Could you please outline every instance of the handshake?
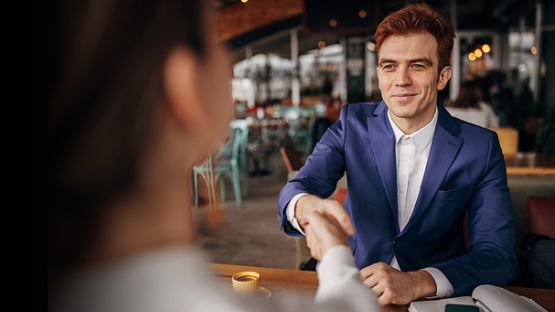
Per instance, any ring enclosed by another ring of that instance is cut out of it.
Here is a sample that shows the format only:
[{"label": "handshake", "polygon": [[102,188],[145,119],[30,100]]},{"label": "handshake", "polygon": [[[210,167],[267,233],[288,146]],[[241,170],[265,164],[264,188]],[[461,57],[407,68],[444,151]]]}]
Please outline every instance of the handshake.
[{"label": "handshake", "polygon": [[[340,245],[348,246],[347,237],[355,234],[355,228],[349,216],[341,204],[334,200],[322,199],[313,195],[306,195],[299,198],[295,207],[295,217],[305,232],[307,244],[313,258],[320,260],[330,248]],[[360,272],[362,283],[372,290],[376,295],[380,304],[385,305],[393,304],[400,305],[407,304],[414,300],[424,297],[435,296],[437,289],[436,283],[431,274],[423,270],[408,272],[402,272],[383,262],[379,262],[363,268]]]},{"label": "handshake", "polygon": [[298,199],[295,208],[295,217],[305,232],[308,247],[310,248],[311,254],[315,259],[320,260],[327,250],[335,246],[340,245],[348,246],[347,237],[355,234],[355,230],[350,218],[345,210],[340,203],[334,200],[322,199],[313,195],[305,195]]}]

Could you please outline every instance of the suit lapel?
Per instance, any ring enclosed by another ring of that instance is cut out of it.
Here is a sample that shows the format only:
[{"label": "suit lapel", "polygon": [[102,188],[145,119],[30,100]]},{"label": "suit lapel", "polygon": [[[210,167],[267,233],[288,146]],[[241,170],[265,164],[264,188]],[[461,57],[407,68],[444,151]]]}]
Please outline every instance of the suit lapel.
[{"label": "suit lapel", "polygon": [[463,140],[453,134],[460,132],[460,128],[453,119],[441,105],[437,108],[439,109],[438,123],[434,134],[430,153],[423,178],[418,198],[415,204],[414,210],[407,225],[403,230],[403,233],[408,231],[423,215],[438,191],[441,184],[444,179],[462,144]]},{"label": "suit lapel", "polygon": [[383,100],[375,110],[373,116],[367,117],[367,123],[370,145],[380,175],[381,181],[386,191],[387,198],[397,226],[397,233],[399,233],[397,218],[397,187],[395,145],[395,138],[387,117],[387,111]]}]

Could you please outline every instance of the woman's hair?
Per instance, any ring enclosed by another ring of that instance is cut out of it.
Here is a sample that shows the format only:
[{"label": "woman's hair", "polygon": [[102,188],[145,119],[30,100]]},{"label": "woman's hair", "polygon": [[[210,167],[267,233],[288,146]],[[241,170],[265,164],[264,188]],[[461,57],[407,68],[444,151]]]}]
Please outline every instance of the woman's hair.
[{"label": "woman's hair", "polygon": [[473,108],[480,109],[480,103],[482,100],[482,94],[480,90],[474,81],[467,81],[462,83],[457,97],[451,104],[450,106],[458,108],[462,108],[464,109],[469,108]]},{"label": "woman's hair", "polygon": [[139,1],[93,0],[89,1],[64,1],[55,9],[53,19],[54,29],[50,35],[53,79],[51,84],[48,107],[48,222],[49,274],[57,275],[75,267],[80,263],[96,237],[100,219],[108,205],[117,198],[133,190],[137,178],[140,159],[155,128],[154,113],[164,96],[162,76],[164,63],[172,48],[182,45],[188,47],[202,59],[205,50],[203,20],[204,13],[202,1],[187,0]]},{"label": "woman's hair", "polygon": [[445,66],[449,66],[449,60],[455,36],[452,26],[440,15],[427,4],[410,4],[399,10],[390,14],[378,25],[374,35],[376,46],[376,50],[378,53],[382,45],[387,38],[393,35],[401,35],[414,34],[426,32],[434,36],[438,44],[437,53],[438,51],[439,66],[438,70],[441,71]]}]

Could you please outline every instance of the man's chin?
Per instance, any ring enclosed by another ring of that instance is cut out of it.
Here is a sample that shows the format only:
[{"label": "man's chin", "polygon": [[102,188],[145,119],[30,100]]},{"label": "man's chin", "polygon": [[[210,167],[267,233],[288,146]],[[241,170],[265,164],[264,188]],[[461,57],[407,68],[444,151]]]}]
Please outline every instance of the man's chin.
[{"label": "man's chin", "polygon": [[391,114],[399,118],[410,118],[414,115],[414,111],[407,105],[396,105],[392,107],[388,107],[391,112]]}]

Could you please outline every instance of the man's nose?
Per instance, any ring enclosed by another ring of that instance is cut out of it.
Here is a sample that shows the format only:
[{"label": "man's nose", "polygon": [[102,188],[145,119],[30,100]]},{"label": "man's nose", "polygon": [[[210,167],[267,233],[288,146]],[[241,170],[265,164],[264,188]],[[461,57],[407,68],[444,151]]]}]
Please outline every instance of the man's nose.
[{"label": "man's nose", "polygon": [[408,68],[405,68],[401,67],[397,72],[395,83],[396,86],[406,86],[411,84],[412,83],[409,72]]}]

